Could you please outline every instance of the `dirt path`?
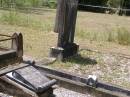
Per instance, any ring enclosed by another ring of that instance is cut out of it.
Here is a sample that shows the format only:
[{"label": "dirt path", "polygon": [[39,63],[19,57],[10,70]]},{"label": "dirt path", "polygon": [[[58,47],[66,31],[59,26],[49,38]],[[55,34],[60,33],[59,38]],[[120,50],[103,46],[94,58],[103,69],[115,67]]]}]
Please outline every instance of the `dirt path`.
[{"label": "dirt path", "polygon": [[60,88],[55,89],[54,92],[55,97],[94,97],[94,96],[87,94],[88,93],[84,94],[78,93],[64,88],[58,87]]}]

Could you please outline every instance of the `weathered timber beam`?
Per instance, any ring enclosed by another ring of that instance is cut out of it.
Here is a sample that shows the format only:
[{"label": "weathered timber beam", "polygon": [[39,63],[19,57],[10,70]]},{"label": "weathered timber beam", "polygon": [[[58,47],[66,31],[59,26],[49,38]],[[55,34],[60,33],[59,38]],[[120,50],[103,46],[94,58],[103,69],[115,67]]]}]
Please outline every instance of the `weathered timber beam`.
[{"label": "weathered timber beam", "polygon": [[71,89],[77,92],[80,92],[85,94],[87,92],[93,95],[96,95],[96,97],[130,97],[130,90],[114,85],[109,84],[104,82],[98,81],[97,86],[98,87],[93,87],[89,85],[87,85],[87,83],[88,79],[86,77],[82,76],[83,77],[74,74],[70,74],[66,72],[61,71],[50,68],[47,67],[39,64],[36,64],[36,66],[38,69],[49,77],[55,79],[57,79],[58,80],[60,85],[66,88]]},{"label": "weathered timber beam", "polygon": [[8,73],[12,71],[16,70],[29,66],[31,64],[19,63],[21,64],[17,63],[14,65],[12,65],[2,69],[0,69],[0,76],[3,76]]},{"label": "weathered timber beam", "polygon": [[1,62],[3,60],[11,59],[12,58],[16,58],[17,56],[16,55],[16,51],[14,50],[7,50],[9,51],[4,51],[0,53],[0,58]]}]

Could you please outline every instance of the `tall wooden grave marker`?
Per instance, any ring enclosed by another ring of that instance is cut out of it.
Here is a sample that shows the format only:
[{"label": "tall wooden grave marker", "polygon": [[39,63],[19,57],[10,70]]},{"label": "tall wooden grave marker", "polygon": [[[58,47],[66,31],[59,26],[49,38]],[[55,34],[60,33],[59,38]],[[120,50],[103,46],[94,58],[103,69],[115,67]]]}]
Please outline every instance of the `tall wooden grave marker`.
[{"label": "tall wooden grave marker", "polygon": [[57,12],[56,17],[55,26],[54,31],[58,33],[58,40],[57,47],[53,47],[52,46],[51,51],[50,53],[51,57],[55,57],[61,60],[63,59],[74,55],[77,54],[79,46],[78,45],[74,43],[74,39],[75,29],[76,24],[77,12],[78,4],[78,0],[58,0]]}]

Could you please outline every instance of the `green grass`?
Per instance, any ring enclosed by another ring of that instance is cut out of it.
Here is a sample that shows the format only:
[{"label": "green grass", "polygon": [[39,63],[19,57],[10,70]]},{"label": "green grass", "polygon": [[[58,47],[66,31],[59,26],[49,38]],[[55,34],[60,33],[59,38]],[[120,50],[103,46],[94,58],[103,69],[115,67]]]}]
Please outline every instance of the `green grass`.
[{"label": "green grass", "polygon": [[121,29],[118,29],[117,35],[118,33],[117,37],[118,41],[119,44],[130,45],[130,32],[127,30],[123,28],[119,28]]},{"label": "green grass", "polygon": [[76,35],[78,35],[76,36],[83,39],[87,39],[86,38],[91,41],[102,41],[113,42],[118,43],[122,45],[130,45],[130,32],[126,29],[123,27],[118,28],[120,27],[117,27],[117,28],[110,30],[112,31],[106,32],[108,31],[104,32],[90,32],[83,30],[77,31]]},{"label": "green grass", "polygon": [[[102,41],[113,42],[118,43],[124,45],[130,45],[130,38],[129,40],[130,34],[130,30],[129,30],[123,26],[126,26],[124,25],[116,26],[112,28],[108,28],[104,25],[108,24],[107,23],[103,25],[104,24],[99,24],[99,20],[96,27],[96,22],[98,21],[95,21],[95,25],[94,23],[93,26],[98,30],[92,31],[94,30],[90,27],[92,29],[85,29],[88,28],[81,25],[83,24],[79,25],[78,23],[76,30],[76,36],[83,39],[87,39],[86,38],[91,41]],[[27,27],[33,29],[40,30],[48,32],[53,30],[54,25],[54,14],[51,15],[53,15],[52,17],[47,19],[46,20],[46,16],[45,19],[40,17],[43,15],[38,15],[31,13],[20,13],[19,11],[13,10],[11,11],[1,11],[2,13],[0,16],[0,22],[2,22],[4,24],[14,25],[23,27]],[[104,28],[106,27],[106,29],[103,29],[100,31],[97,27],[98,26],[100,25],[105,27]],[[82,22],[82,20],[79,16],[79,20],[81,20]],[[44,19],[44,21],[42,20],[40,19]],[[88,24],[84,23],[87,25],[90,25]],[[53,23],[52,22],[51,20],[53,20]],[[45,13],[46,15],[46,12]],[[53,17],[53,19],[52,18]]]},{"label": "green grass", "polygon": [[21,13],[17,11],[4,11],[6,12],[2,11],[3,12],[0,17],[0,22],[4,23],[2,24],[14,25],[24,27],[28,27],[32,29],[42,30],[45,31],[46,29],[47,32],[52,30],[52,25],[54,25],[49,22],[51,21],[46,20],[42,21],[38,18],[34,16],[29,15],[31,14]]}]

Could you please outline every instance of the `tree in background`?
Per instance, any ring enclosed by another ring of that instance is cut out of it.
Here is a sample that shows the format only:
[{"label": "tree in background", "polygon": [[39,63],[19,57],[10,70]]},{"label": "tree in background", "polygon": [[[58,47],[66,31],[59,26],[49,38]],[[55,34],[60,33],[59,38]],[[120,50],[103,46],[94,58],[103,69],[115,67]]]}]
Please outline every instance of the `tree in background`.
[{"label": "tree in background", "polygon": [[123,14],[123,12],[122,8],[124,8],[126,6],[124,5],[126,0],[108,0],[107,3],[108,7],[113,7],[118,9],[112,9],[111,11],[114,13],[121,15]]},{"label": "tree in background", "polygon": [[99,6],[103,5],[103,6],[107,4],[105,3],[109,0],[79,0],[79,3],[90,5],[99,5]]},{"label": "tree in background", "polygon": [[52,7],[50,8],[56,7],[57,1],[58,0],[0,0],[0,3],[1,7],[2,7],[6,8],[4,7],[9,8],[12,3],[12,2],[16,4],[14,5],[18,8],[25,7],[46,7],[44,6],[48,7]]},{"label": "tree in background", "polygon": [[113,7],[118,8],[119,7],[122,0],[108,0],[107,3],[107,4],[109,7]]},{"label": "tree in background", "polygon": [[124,0],[124,7],[130,9],[130,0]]},{"label": "tree in background", "polygon": [[[43,7],[56,8],[57,4],[57,0],[0,0],[0,6],[4,8],[10,8],[10,7],[12,4],[12,2],[15,3],[15,7],[19,8],[32,7],[38,7],[36,8],[41,7]],[[118,9],[113,9],[109,11],[112,13],[122,14],[124,12],[120,9],[125,8],[130,8],[130,0],[79,0],[79,3],[89,5],[102,6],[113,7]],[[97,12],[105,12],[106,10],[99,9],[88,7],[87,8],[83,7],[83,9],[87,9],[89,11],[93,11],[100,10]],[[81,5],[80,7],[82,7]]]}]

